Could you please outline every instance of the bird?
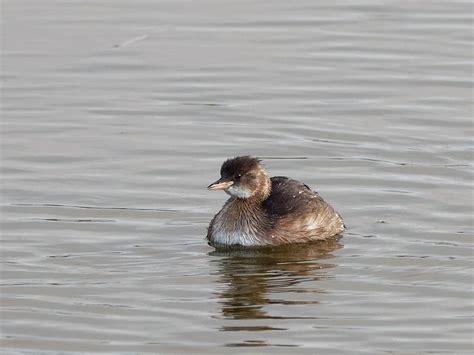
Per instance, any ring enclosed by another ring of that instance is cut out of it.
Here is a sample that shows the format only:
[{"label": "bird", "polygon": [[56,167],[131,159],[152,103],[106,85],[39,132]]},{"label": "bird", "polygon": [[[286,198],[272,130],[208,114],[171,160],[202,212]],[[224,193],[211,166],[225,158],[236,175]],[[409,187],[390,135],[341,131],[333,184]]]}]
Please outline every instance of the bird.
[{"label": "bird", "polygon": [[283,176],[269,177],[260,159],[250,156],[239,156],[225,160],[221,167],[219,179],[208,186],[208,190],[224,190],[230,197],[219,212],[214,216],[209,225],[207,235],[208,244],[216,248],[227,248],[276,246],[297,243],[305,243],[320,240],[326,240],[342,233],[345,227],[342,217],[319,194],[302,182]]}]

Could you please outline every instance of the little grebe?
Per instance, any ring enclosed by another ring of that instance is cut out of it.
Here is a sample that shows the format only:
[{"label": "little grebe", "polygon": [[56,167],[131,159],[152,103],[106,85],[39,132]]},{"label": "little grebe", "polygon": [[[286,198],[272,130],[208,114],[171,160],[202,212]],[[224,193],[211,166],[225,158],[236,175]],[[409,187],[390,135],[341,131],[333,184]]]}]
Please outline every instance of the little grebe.
[{"label": "little grebe", "polygon": [[221,178],[207,187],[211,190],[223,190],[231,196],[220,211],[215,216],[209,225],[207,238],[210,245],[220,248],[239,246],[251,247],[262,246],[271,246],[327,239],[341,233],[344,229],[344,223],[337,212],[315,192],[306,185],[298,181],[284,177],[269,177],[258,159],[248,156],[242,156],[226,160],[221,167]]}]

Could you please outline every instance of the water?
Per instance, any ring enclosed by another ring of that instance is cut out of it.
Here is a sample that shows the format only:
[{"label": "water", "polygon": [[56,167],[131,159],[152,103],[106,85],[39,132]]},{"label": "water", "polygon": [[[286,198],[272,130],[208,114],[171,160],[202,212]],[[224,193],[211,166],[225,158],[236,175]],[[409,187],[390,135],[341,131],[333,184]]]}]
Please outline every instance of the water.
[{"label": "water", "polygon": [[[4,353],[121,353],[200,354],[246,353],[261,354],[469,353],[473,350],[472,291],[473,178],[472,173],[472,4],[467,1],[239,1],[121,1],[107,2],[59,1],[23,2],[4,0],[2,8],[2,288],[1,336]],[[320,192],[343,216],[349,228],[342,239],[316,245],[263,252],[218,253],[205,244],[206,226],[227,198],[223,193],[206,191],[205,187],[217,178],[222,160],[242,153],[263,157],[270,174],[297,177]]]}]

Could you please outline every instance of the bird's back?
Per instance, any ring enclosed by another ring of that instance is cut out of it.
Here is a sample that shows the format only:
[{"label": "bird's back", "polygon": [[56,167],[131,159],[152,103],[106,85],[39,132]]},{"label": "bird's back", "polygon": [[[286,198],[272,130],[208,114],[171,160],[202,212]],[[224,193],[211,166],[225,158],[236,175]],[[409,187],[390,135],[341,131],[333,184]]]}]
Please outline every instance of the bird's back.
[{"label": "bird's back", "polygon": [[288,242],[304,242],[314,240],[326,239],[343,231],[344,227],[343,221],[337,212],[315,192],[306,185],[301,182],[285,177],[278,176],[271,178],[271,193],[267,199],[262,202],[262,207],[272,223],[273,238],[284,239]]}]

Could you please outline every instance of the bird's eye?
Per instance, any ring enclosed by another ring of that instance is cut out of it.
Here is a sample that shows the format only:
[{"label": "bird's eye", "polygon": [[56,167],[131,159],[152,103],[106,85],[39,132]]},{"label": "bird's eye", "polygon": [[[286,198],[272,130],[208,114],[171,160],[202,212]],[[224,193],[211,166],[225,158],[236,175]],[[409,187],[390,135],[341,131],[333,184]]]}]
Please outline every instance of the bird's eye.
[{"label": "bird's eye", "polygon": [[240,180],[240,179],[242,176],[242,174],[237,174],[235,178],[236,180]]}]

